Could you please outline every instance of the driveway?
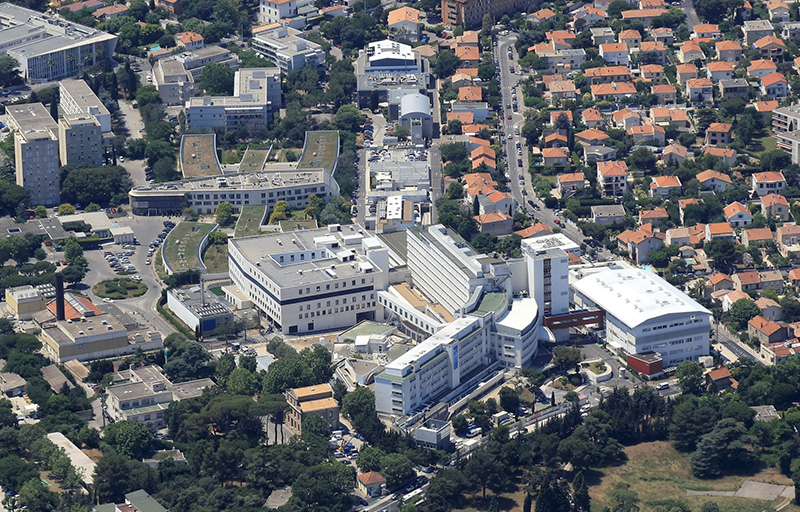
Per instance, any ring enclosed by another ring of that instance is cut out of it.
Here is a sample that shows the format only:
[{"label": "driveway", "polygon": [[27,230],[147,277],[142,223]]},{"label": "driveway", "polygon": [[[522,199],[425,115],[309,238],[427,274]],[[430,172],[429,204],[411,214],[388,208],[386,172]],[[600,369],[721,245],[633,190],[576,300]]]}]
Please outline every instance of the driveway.
[{"label": "driveway", "polygon": [[144,130],[144,125],[140,114],[138,110],[133,108],[131,102],[121,99],[118,102],[122,116],[122,120],[125,124],[129,133],[127,138],[137,139],[142,137],[140,130]]}]

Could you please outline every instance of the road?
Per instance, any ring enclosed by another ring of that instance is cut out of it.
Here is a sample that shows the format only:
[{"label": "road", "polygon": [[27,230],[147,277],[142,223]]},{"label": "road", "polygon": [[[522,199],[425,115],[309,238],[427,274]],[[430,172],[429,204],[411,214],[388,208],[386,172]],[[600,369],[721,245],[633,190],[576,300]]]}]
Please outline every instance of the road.
[{"label": "road", "polygon": [[712,335],[718,333],[717,341],[738,358],[746,357],[754,360],[762,366],[766,366],[766,363],[747,349],[743,347],[742,343],[731,334],[724,325],[720,324],[715,326],[712,321]]},{"label": "road", "polygon": [[693,27],[701,23],[695,9],[693,5],[693,0],[683,0],[680,7],[682,11],[686,14],[686,23],[688,27],[690,34],[693,30]]},{"label": "road", "polygon": [[430,166],[430,178],[431,220],[431,224],[437,224],[437,214],[435,204],[438,199],[443,195],[443,188],[444,186],[440,148],[439,144],[434,144],[429,148],[428,155]]}]

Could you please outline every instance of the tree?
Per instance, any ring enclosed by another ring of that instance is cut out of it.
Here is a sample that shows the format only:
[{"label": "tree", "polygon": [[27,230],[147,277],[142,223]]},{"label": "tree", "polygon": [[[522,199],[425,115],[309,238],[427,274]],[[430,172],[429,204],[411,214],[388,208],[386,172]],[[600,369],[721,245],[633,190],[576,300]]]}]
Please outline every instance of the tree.
[{"label": "tree", "polygon": [[64,249],[64,259],[70,264],[75,263],[78,258],[83,256],[84,254],[83,248],[81,246],[78,242],[76,238],[71,237],[65,242]]},{"label": "tree", "polygon": [[[350,495],[355,477],[353,467],[342,464],[333,464],[327,463],[310,467],[299,475],[292,485],[292,497],[288,505],[290,510],[313,510],[323,512],[336,512],[348,509],[350,504]],[[290,505],[295,505],[294,509]]]},{"label": "tree", "polygon": [[71,215],[75,213],[76,209],[73,205],[68,203],[64,203],[59,206],[57,211],[58,215],[62,216],[63,215]]},{"label": "tree", "polygon": [[47,208],[42,205],[38,205],[35,209],[34,211],[36,218],[40,219],[48,217],[47,216]]},{"label": "tree", "polygon": [[32,479],[38,480],[39,474],[34,465],[26,462],[16,455],[9,455],[0,459],[0,485],[6,490],[12,490],[21,489],[26,482]]},{"label": "tree", "polygon": [[506,476],[505,466],[495,453],[491,452],[490,446],[484,446],[473,453],[464,469],[467,478],[478,484],[482,490],[482,496],[485,501],[487,488],[498,489],[504,484]]},{"label": "tree", "polygon": [[735,247],[731,241],[727,239],[715,239],[706,243],[704,248],[707,255],[713,259],[713,265],[716,270],[727,270],[732,263],[736,255]]},{"label": "tree", "polygon": [[154,476],[146,464],[132,460],[123,455],[112,453],[104,455],[98,462],[94,474],[94,488],[99,502],[112,502],[119,503],[124,501],[125,494],[139,489],[153,492]]},{"label": "tree", "polygon": [[210,95],[217,95],[230,96],[233,94],[234,78],[235,73],[228,65],[214,62],[209,64],[204,67],[200,78],[200,82],[205,94]]},{"label": "tree", "polygon": [[629,10],[635,10],[636,8],[633,4],[629,4],[629,3],[623,0],[613,0],[609,5],[607,9],[607,15],[611,18],[617,19],[621,18],[621,12]]},{"label": "tree", "polygon": [[80,265],[69,265],[60,272],[67,283],[73,284],[82,282],[85,277],[88,270],[87,267]]},{"label": "tree", "polygon": [[517,415],[520,405],[520,397],[517,391],[509,387],[502,387],[499,393],[500,405],[504,411]]},{"label": "tree", "polygon": [[591,500],[585,480],[583,472],[579,471],[575,476],[572,483],[573,489],[573,499],[575,512],[590,512]]},{"label": "tree", "polygon": [[446,78],[452,75],[458,68],[461,62],[458,56],[451,50],[442,50],[444,51],[439,51],[433,62],[432,69],[437,78]]},{"label": "tree", "polygon": [[[42,511],[56,510],[59,504],[59,495],[48,490],[44,485],[40,479],[29,479],[22,487],[19,491],[19,501],[21,505],[32,511]],[[70,462],[67,460],[67,464]]]},{"label": "tree", "polygon": [[286,200],[279,200],[275,205],[270,216],[269,220],[269,224],[276,224],[283,220],[287,220],[291,210],[291,208]]},{"label": "tree", "polygon": [[760,308],[756,305],[754,301],[750,299],[738,299],[731,307],[728,312],[728,314],[739,330],[746,330],[749,321],[756,316],[761,314]]},{"label": "tree", "polygon": [[467,432],[469,425],[466,415],[460,414],[462,415],[455,416],[452,420],[452,424],[454,432],[459,436],[464,436]]},{"label": "tree", "polygon": [[0,58],[0,86],[7,87],[21,83],[22,83],[19,67],[19,63],[15,58],[5,55]]},{"label": "tree", "polygon": [[651,150],[645,148],[639,148],[633,151],[628,159],[628,165],[633,168],[644,171],[655,171],[657,162],[658,160]]},{"label": "tree", "polygon": [[387,486],[391,488],[398,486],[415,475],[412,462],[405,455],[393,453],[383,456],[380,461],[381,467],[380,473],[387,481]]},{"label": "tree", "polygon": [[371,446],[364,446],[357,457],[356,463],[359,469],[363,472],[375,471],[380,472],[382,468],[381,462],[382,458],[386,456],[386,454],[382,449]]},{"label": "tree", "polygon": [[105,430],[104,440],[110,444],[119,453],[135,459],[140,459],[149,449],[152,442],[152,435],[149,430],[144,424],[127,420],[109,424]]},{"label": "tree", "polygon": [[579,349],[560,345],[553,350],[553,364],[563,372],[567,372],[571,369],[575,369],[577,374],[579,363],[585,358]]},{"label": "tree", "polygon": [[217,207],[215,211],[216,222],[221,225],[227,225],[232,221],[234,212],[234,208],[232,204],[227,202],[221,202]]},{"label": "tree", "polygon": [[[121,166],[88,167],[84,165],[69,165],[61,168],[62,179],[61,199],[71,203],[86,205],[86,211],[90,211],[94,208],[98,209],[102,206],[113,206],[126,201],[128,192],[133,185],[128,171]],[[158,142],[166,144],[163,140]],[[169,148],[171,155],[173,149]]]},{"label": "tree", "polygon": [[712,431],[702,437],[697,449],[691,456],[691,468],[694,475],[699,478],[713,478],[722,475],[726,469],[739,468],[745,468],[756,460],[745,446],[748,442],[747,430],[743,424],[727,417],[719,421]]},{"label": "tree", "polygon": [[375,397],[373,392],[368,388],[362,386],[347,394],[342,401],[341,412],[353,422],[353,426],[357,432],[361,433],[369,442],[373,442],[384,430],[383,426],[378,419],[375,407]]},{"label": "tree", "polygon": [[675,376],[678,380],[678,384],[684,394],[689,394],[698,395],[702,393],[702,388],[703,370],[699,363],[695,361],[685,361],[679,364],[675,372]]},{"label": "tree", "polygon": [[345,104],[338,109],[334,117],[334,122],[337,128],[349,132],[355,133],[359,131],[364,124],[365,117],[358,109],[355,104]]},{"label": "tree", "polygon": [[787,322],[794,322],[800,319],[800,302],[796,298],[787,296],[783,299],[780,302],[781,307],[783,315],[783,320]]}]

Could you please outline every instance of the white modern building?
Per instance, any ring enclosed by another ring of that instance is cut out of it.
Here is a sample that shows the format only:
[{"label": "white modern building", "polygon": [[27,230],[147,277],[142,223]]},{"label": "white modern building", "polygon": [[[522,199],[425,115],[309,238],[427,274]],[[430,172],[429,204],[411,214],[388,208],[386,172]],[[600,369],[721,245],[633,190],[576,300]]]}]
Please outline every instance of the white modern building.
[{"label": "white modern building", "polygon": [[586,267],[574,270],[571,276],[571,301],[576,308],[599,308],[605,312],[606,342],[622,354],[638,354],[655,352],[660,354],[665,368],[708,355],[711,313],[692,299],[652,272],[636,268],[624,268],[616,265],[604,268]]},{"label": "white modern building", "polygon": [[540,310],[539,317],[560,315],[569,312],[569,304],[568,255],[562,248],[556,247],[542,248],[535,243],[537,238],[522,240],[522,248],[527,267],[529,295],[535,299]]},{"label": "white modern building", "polygon": [[300,334],[349,327],[363,320],[374,320],[378,309],[377,293],[388,286],[389,258],[387,249],[359,225],[330,225],[325,228],[303,230],[234,239],[229,240],[229,266],[232,282],[261,310],[268,321],[284,334]]},{"label": "white modern building", "polygon": [[504,262],[477,252],[460,235],[440,224],[436,225],[410,228],[406,231],[407,237],[408,266],[412,273],[414,286],[428,298],[441,304],[452,314],[465,310],[470,311],[480,299],[483,291],[491,291],[510,276],[508,267]]},{"label": "white modern building", "polygon": [[117,44],[117,36],[106,32],[68,21],[64,18],[46,14],[9,3],[1,3],[0,8],[0,54],[6,54],[16,59],[23,78],[30,83],[41,83],[60,79],[75,75],[87,68],[111,58]]},{"label": "white modern building", "polygon": [[84,115],[91,115],[95,117],[99,123],[103,133],[108,133],[112,130],[110,113],[103,103],[86,83],[84,80],[70,80],[60,82],[59,87],[59,105],[65,114]]},{"label": "white modern building", "polygon": [[59,154],[62,165],[85,164],[95,168],[103,164],[103,135],[101,126],[96,117],[86,114],[69,114],[60,118],[58,122]]},{"label": "white modern building", "polygon": [[60,203],[59,149],[58,138],[58,126],[42,103],[27,104],[8,106],[6,109],[9,125],[13,131],[15,154],[16,184],[25,188],[30,192],[32,205],[54,206]]},{"label": "white modern building", "polygon": [[399,119],[401,125],[409,130],[410,136],[412,142],[421,142],[425,139],[432,137],[433,127],[433,119],[431,113],[431,106],[430,99],[426,95],[417,92],[405,95],[401,98]]},{"label": "white modern building", "polygon": [[386,39],[386,40],[369,43],[365,51],[360,51],[359,59],[363,59],[364,63],[363,68],[366,73],[380,73],[384,72],[393,73],[419,73],[423,71],[422,67],[417,56],[409,45]]},{"label": "white modern building", "polygon": [[267,128],[274,113],[280,109],[282,98],[281,92],[280,73],[279,69],[250,68],[238,70],[235,75],[234,96],[209,96],[190,98],[186,103],[186,119],[188,129],[195,131],[223,129],[221,130],[231,130],[244,123],[250,130],[259,130]]},{"label": "white modern building", "polygon": [[325,62],[325,55],[320,45],[303,37],[303,32],[280,23],[275,23],[270,25],[254,29],[251,45],[256,52],[279,67],[284,73],[310,65],[315,66],[322,66]]}]

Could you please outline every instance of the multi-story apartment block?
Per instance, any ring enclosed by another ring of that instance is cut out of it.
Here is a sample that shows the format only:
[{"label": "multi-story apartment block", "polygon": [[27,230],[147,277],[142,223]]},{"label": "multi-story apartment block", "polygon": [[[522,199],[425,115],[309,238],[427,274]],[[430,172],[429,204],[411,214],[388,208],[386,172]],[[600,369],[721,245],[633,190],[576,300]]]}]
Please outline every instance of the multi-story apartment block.
[{"label": "multi-story apartment block", "polygon": [[293,431],[298,434],[302,434],[302,424],[309,416],[319,416],[326,420],[332,431],[339,428],[339,407],[330,384],[325,383],[301,388],[287,389],[285,395],[289,408],[286,414],[285,424]]},{"label": "multi-story apartment block", "polygon": [[52,206],[60,204],[59,148],[58,141],[58,126],[42,103],[33,103],[6,107],[6,111],[14,139],[16,176],[16,184],[27,189],[31,196],[31,204],[36,205]]},{"label": "multi-story apartment block", "polygon": [[59,154],[62,165],[83,164],[98,168],[103,162],[103,139],[102,130],[99,122],[93,115],[77,114],[69,114],[60,118],[58,124]]},{"label": "multi-story apartment block", "polygon": [[83,80],[70,80],[60,82],[59,87],[59,106],[65,114],[76,114],[91,115],[95,117],[100,125],[102,133],[111,133],[111,117],[110,113],[99,98]]},{"label": "multi-story apartment block", "polygon": [[597,175],[598,187],[604,196],[622,196],[630,191],[630,177],[627,171],[627,164],[623,161],[610,161],[606,162],[597,162]]},{"label": "multi-story apartment block", "polygon": [[441,7],[441,16],[443,23],[452,26],[463,25],[467,27],[471,27],[480,26],[485,15],[489,14],[497,20],[505,14],[513,15],[514,13],[529,12],[528,8],[531,2],[528,0],[442,0]]},{"label": "multi-story apartment block", "polygon": [[256,28],[255,27],[251,44],[256,52],[279,67],[285,73],[308,65],[319,66],[323,65],[325,61],[325,55],[320,45],[303,37],[304,32],[278,23]]}]

